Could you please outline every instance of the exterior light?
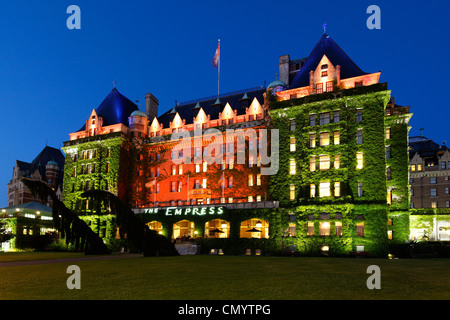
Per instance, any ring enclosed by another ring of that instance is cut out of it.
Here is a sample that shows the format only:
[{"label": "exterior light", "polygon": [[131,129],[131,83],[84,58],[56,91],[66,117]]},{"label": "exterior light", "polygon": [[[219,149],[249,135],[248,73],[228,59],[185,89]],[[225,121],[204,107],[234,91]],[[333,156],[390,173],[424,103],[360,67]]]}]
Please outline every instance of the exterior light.
[{"label": "exterior light", "polygon": [[256,224],[257,229],[258,228],[261,228],[262,226],[262,222],[258,220]]},{"label": "exterior light", "polygon": [[224,229],[227,228],[227,224],[226,223],[222,223],[221,227]]}]

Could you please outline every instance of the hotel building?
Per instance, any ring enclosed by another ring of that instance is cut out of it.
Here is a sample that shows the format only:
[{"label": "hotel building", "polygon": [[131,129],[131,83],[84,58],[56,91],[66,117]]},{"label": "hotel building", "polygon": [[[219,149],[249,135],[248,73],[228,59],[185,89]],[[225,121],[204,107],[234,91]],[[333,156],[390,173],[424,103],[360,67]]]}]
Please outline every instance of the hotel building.
[{"label": "hotel building", "polygon": [[[232,254],[243,254],[249,250],[265,253],[294,252],[301,254],[345,255],[358,252],[376,256],[385,256],[389,242],[404,242],[410,236],[404,230],[409,218],[408,171],[408,137],[409,107],[398,106],[392,99],[386,83],[379,83],[380,73],[364,73],[327,34],[323,35],[307,58],[290,61],[289,56],[280,57],[280,77],[266,88],[255,88],[179,104],[158,116],[159,101],[152,93],[146,94],[145,113],[114,87],[98,108],[92,110],[84,125],[65,142],[63,150],[66,154],[63,200],[67,206],[83,215],[92,216],[99,205],[81,197],[82,192],[93,188],[112,192],[129,205],[151,228],[172,239],[195,238],[205,252],[213,248]],[[103,236],[114,237],[116,233],[112,232]]]}]

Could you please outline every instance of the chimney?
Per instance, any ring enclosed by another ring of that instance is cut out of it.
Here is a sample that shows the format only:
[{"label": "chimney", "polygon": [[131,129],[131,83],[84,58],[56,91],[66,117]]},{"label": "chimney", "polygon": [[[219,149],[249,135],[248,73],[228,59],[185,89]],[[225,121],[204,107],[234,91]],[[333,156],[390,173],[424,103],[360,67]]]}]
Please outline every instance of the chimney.
[{"label": "chimney", "polygon": [[289,69],[290,59],[289,55],[279,56],[279,73],[280,77],[279,80],[283,81],[285,84],[289,86]]},{"label": "chimney", "polygon": [[151,123],[152,122],[154,118],[158,116],[158,110],[159,102],[157,98],[150,93],[147,93],[145,96],[145,113],[147,114],[149,122]]}]

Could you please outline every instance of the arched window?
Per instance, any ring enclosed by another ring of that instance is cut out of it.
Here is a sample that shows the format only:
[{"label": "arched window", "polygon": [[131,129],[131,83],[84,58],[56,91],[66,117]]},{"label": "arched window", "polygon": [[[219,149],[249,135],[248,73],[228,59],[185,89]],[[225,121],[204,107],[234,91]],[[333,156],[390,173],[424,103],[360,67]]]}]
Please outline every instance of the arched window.
[{"label": "arched window", "polygon": [[230,226],[229,222],[219,219],[215,219],[205,223],[205,237],[214,238],[229,238]]},{"label": "arched window", "polygon": [[148,226],[150,230],[154,230],[160,234],[162,234],[162,226],[161,222],[156,221],[152,221],[148,223],[147,222],[147,227]]},{"label": "arched window", "polygon": [[269,224],[267,221],[260,219],[250,219],[245,221],[241,222],[240,231],[240,237],[243,238],[269,238]]},{"label": "arched window", "polygon": [[182,220],[178,222],[173,224],[173,233],[172,238],[175,239],[183,239],[194,238],[195,226],[194,222],[186,220]]}]

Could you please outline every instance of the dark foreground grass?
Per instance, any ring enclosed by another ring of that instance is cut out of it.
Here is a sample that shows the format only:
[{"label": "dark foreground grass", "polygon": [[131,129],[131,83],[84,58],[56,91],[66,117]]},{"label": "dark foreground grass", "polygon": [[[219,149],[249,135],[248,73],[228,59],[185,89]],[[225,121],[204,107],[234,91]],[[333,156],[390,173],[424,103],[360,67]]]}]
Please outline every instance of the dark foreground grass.
[{"label": "dark foreground grass", "polygon": [[[94,299],[173,300],[300,300],[318,299],[337,300],[389,300],[396,299],[441,300],[450,298],[450,278],[449,273],[450,259],[403,260],[338,258],[318,258],[234,256],[181,256],[179,257],[140,257],[90,261],[78,261],[26,266],[0,267],[0,299],[42,299],[46,300],[67,299],[90,300]],[[65,272],[70,264],[77,264],[81,270],[81,290],[69,290],[66,285],[66,280],[70,275]],[[381,289],[369,290],[365,284],[369,276],[366,272],[369,265],[378,265],[381,270]]]}]

